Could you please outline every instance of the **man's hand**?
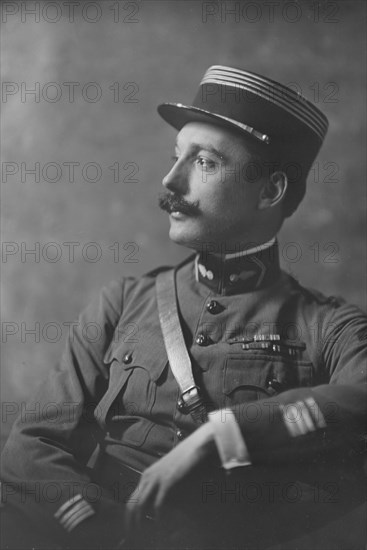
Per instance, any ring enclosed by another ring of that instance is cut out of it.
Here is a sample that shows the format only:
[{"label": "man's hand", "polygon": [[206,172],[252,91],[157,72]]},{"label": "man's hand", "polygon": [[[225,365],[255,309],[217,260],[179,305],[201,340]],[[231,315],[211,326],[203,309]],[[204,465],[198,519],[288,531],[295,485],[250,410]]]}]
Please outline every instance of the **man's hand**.
[{"label": "man's hand", "polygon": [[129,536],[133,538],[134,532],[138,532],[140,526],[149,519],[160,519],[163,507],[174,493],[175,488],[181,482],[206,458],[212,456],[215,449],[213,431],[210,423],[206,423],[199,428],[191,435],[166,455],[144,471],[140,483],[130,498],[126,508],[126,529]]}]

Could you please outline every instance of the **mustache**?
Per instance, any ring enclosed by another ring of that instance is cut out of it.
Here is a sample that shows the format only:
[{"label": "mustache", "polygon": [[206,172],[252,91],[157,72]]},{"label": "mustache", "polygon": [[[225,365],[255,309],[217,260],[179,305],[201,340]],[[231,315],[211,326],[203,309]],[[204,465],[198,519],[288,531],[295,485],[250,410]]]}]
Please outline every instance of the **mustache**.
[{"label": "mustache", "polygon": [[194,216],[200,213],[199,203],[198,201],[190,202],[186,200],[181,196],[175,193],[163,193],[159,196],[158,201],[159,207],[163,210],[169,213],[176,211],[181,212],[185,214]]}]

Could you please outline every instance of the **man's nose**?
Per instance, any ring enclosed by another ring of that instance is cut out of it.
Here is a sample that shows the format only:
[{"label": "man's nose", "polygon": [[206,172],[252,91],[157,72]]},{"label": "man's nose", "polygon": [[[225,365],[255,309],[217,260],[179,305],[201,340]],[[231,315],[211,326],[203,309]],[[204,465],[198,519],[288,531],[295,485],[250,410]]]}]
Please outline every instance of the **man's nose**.
[{"label": "man's nose", "polygon": [[188,175],[184,167],[178,160],[173,166],[166,176],[163,178],[162,183],[167,189],[173,192],[178,192],[181,194],[187,193],[188,187]]}]

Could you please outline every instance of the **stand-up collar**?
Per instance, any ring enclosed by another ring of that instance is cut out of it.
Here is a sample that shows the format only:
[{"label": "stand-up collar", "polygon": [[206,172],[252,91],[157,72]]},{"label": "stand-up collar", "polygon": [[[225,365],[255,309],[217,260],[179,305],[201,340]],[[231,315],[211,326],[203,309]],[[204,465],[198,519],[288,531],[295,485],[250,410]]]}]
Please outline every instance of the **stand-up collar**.
[{"label": "stand-up collar", "polygon": [[201,252],[195,257],[195,272],[196,280],[208,287],[218,294],[227,295],[242,293],[257,290],[266,286],[274,282],[279,277],[280,273],[278,246],[276,239],[250,250],[226,255],[216,255],[211,253]]}]

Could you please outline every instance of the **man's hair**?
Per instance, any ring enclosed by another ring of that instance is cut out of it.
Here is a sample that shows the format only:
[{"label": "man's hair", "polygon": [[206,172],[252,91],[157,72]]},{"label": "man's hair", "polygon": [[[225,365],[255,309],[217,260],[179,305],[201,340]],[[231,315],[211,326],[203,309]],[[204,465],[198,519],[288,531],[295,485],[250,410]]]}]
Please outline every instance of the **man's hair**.
[{"label": "man's hair", "polygon": [[307,175],[310,168],[303,160],[298,151],[293,151],[289,146],[285,151],[283,148],[264,144],[251,139],[244,138],[247,150],[249,151],[251,158],[251,162],[255,164],[255,170],[259,177],[269,178],[273,172],[283,172],[287,175],[288,184],[285,196],[283,202],[283,211],[284,217],[288,217],[292,215],[304,197],[306,189],[306,185]]}]

